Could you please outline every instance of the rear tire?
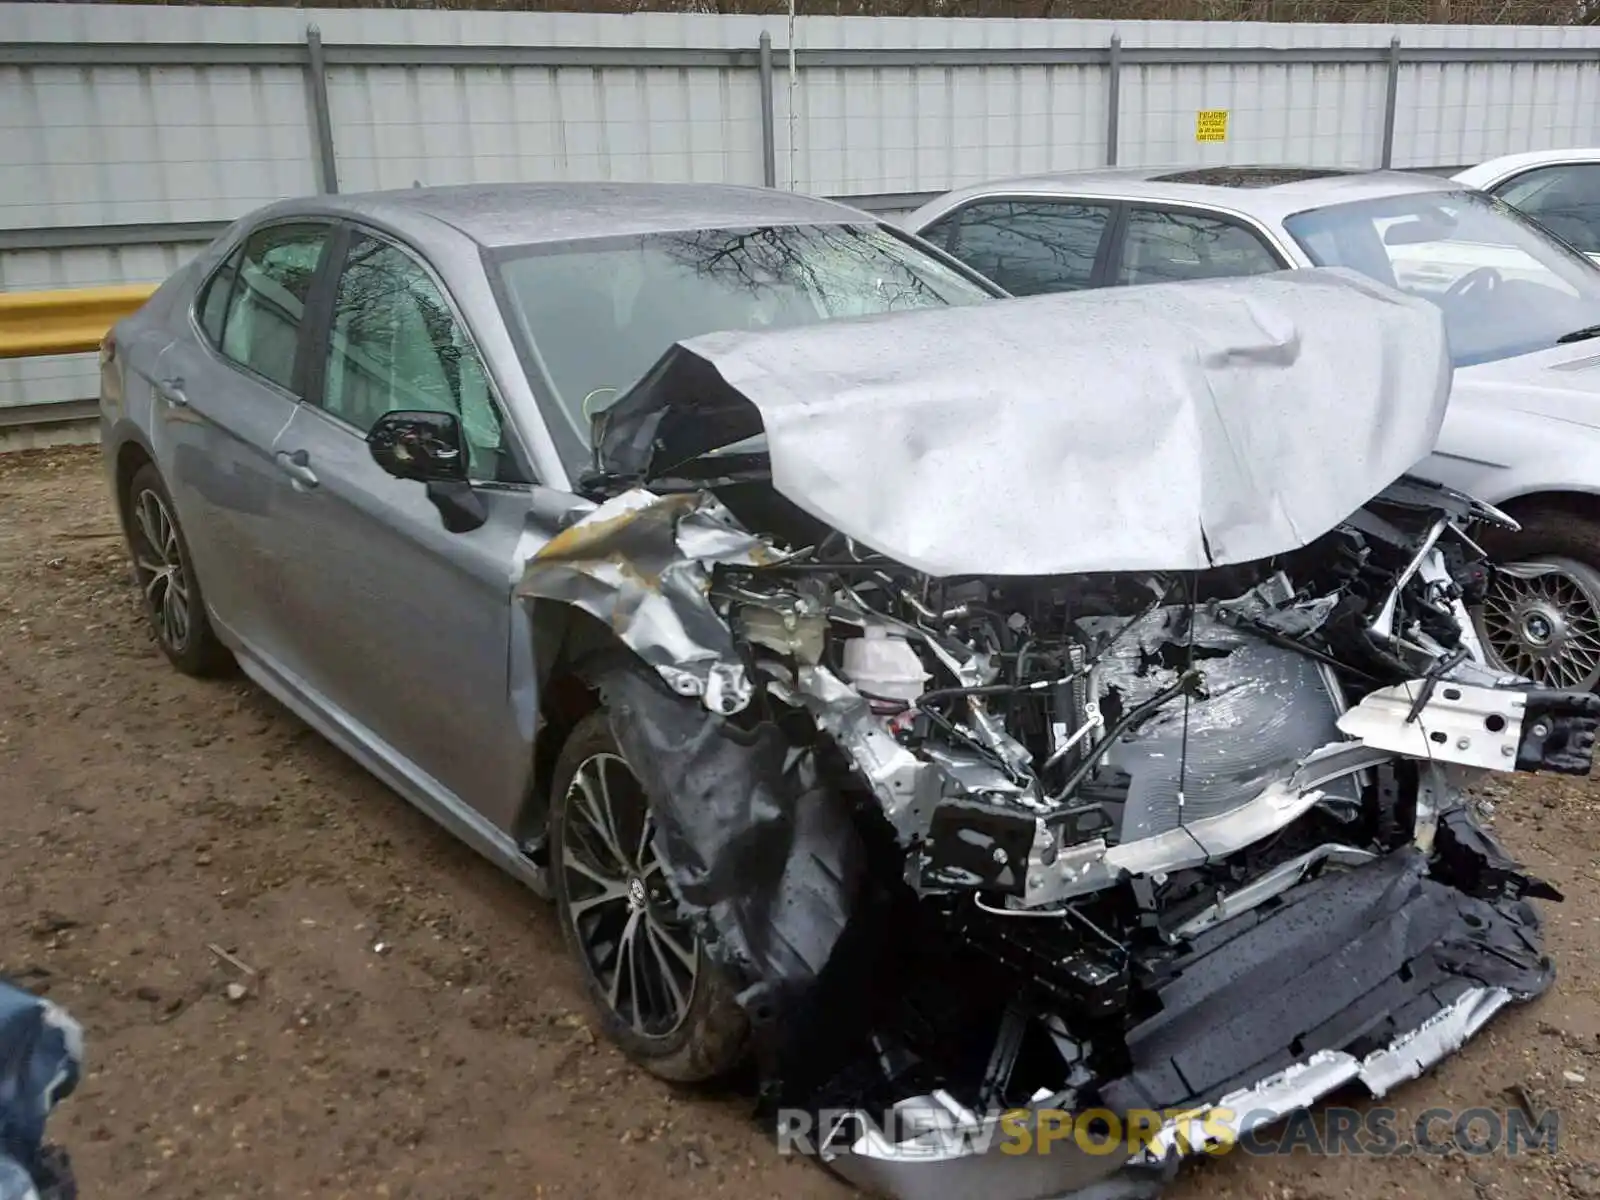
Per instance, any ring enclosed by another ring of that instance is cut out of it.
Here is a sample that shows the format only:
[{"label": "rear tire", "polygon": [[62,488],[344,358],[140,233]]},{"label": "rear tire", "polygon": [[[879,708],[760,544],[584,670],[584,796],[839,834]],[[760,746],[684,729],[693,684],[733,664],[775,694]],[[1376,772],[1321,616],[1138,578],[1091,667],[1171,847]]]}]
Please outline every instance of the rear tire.
[{"label": "rear tire", "polygon": [[550,876],[564,938],[582,972],[588,994],[606,1035],[634,1062],[658,1077],[675,1082],[700,1082],[725,1074],[744,1058],[749,1024],[725,976],[707,956],[701,940],[679,911],[656,852],[648,800],[615,740],[604,708],[580,720],[562,749],[553,779],[550,839]]},{"label": "rear tire", "polygon": [[1600,523],[1559,509],[1538,507],[1518,516],[1523,528],[1516,533],[1494,531],[1484,543],[1496,562],[1540,572],[1526,578],[1504,571],[1498,572],[1476,617],[1481,638],[1498,664],[1545,687],[1593,692],[1600,684]]},{"label": "rear tire", "polygon": [[146,463],[132,475],[124,501],[127,536],[145,612],[162,652],[179,671],[195,677],[208,677],[226,673],[233,667],[233,658],[211,627],[186,540],[179,525],[171,498],[154,464]]}]

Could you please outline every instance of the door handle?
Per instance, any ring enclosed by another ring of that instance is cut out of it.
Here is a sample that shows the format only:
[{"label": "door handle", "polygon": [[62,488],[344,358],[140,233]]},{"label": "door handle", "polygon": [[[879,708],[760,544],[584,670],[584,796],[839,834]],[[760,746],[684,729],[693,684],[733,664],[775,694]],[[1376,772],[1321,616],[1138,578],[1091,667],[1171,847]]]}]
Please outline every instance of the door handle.
[{"label": "door handle", "polygon": [[309,466],[309,455],[304,449],[289,452],[283,451],[277,452],[274,457],[276,463],[283,472],[289,476],[296,490],[308,490],[318,485],[318,478]]},{"label": "door handle", "polygon": [[183,382],[180,377],[158,381],[155,386],[157,393],[170,407],[179,408],[185,408],[189,407],[189,401],[183,389]]}]

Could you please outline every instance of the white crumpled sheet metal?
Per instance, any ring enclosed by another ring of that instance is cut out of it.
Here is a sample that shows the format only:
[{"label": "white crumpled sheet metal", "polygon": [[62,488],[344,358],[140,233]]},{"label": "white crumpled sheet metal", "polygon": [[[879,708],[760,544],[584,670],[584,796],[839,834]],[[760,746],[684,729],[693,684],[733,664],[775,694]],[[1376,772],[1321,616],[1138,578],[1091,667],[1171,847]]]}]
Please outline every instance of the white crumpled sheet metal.
[{"label": "white crumpled sheet metal", "polygon": [[1317,269],[1240,279],[1105,290],[902,313],[773,332],[711,334],[682,343],[756,406],[764,423],[776,490],[812,515],[893,559],[931,574],[1057,574],[1100,571],[1196,569],[1255,560],[1300,547],[1333,527],[1432,451],[1448,399],[1450,368],[1441,315],[1435,307],[1346,271]]}]

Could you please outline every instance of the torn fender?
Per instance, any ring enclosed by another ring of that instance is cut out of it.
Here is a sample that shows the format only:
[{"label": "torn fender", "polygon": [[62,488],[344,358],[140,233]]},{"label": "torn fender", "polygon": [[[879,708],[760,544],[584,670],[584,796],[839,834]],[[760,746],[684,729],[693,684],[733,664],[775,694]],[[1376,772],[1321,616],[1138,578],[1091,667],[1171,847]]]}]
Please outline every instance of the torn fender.
[{"label": "torn fender", "polygon": [[641,488],[614,497],[551,539],[527,560],[515,592],[521,598],[565,602],[598,619],[663,678],[676,694],[700,698],[708,709],[727,715],[741,711],[750,703],[753,687],[735,647],[731,631],[709,602],[710,568],[717,563],[758,565],[775,557],[765,541],[743,530],[720,502],[708,495],[684,494],[659,496]]}]

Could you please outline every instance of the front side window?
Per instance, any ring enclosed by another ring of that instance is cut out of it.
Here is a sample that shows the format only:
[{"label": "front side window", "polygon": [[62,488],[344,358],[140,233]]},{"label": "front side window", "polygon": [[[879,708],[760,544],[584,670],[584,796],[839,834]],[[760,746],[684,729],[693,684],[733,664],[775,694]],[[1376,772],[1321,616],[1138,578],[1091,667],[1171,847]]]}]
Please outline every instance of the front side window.
[{"label": "front side window", "polygon": [[879,226],[812,225],[693,230],[534,246],[498,252],[493,263],[508,325],[519,332],[531,377],[542,380],[555,401],[554,435],[571,463],[585,464],[592,418],[636,382],[676,342],[716,331],[752,331],[808,325],[831,319],[978,302],[991,293],[958,271]]},{"label": "front side window", "polygon": [[1338,205],[1297,214],[1284,223],[1315,265],[1348,267],[1386,284],[1431,300],[1442,309],[1454,364],[1463,366],[1521,355],[1581,337],[1600,324],[1600,267],[1547,234],[1543,228],[1498,198],[1475,191],[1417,193]]},{"label": "front side window", "polygon": [[1097,255],[1112,213],[1108,206],[1084,204],[1070,201],[1013,199],[975,202],[940,219],[924,235],[1013,295],[1020,296],[1085,289],[1092,285]]},{"label": "front side window", "polygon": [[1228,219],[1207,214],[1174,210],[1134,208],[1129,213],[1116,268],[1116,283],[1130,285],[1255,275],[1284,269],[1282,264],[1255,233]]},{"label": "front side window", "polygon": [[1497,195],[1581,251],[1600,255],[1600,164],[1566,164],[1535,169],[1521,174],[1494,190]]},{"label": "front side window", "polygon": [[502,426],[491,397],[487,373],[478,352],[426,267],[395,244],[359,234],[352,242],[337,286],[320,406],[363,434],[387,412],[413,410],[452,412],[460,418],[469,453],[469,469],[474,479],[511,479]]},{"label": "front side window", "polygon": [[[222,323],[219,349],[226,357],[286,390],[294,387],[294,370],[304,309],[329,233],[327,226],[313,225],[274,225],[257,231],[246,240],[238,264],[238,278],[232,281]],[[226,265],[207,294],[201,322],[208,323],[219,315],[212,310],[213,293],[229,270]]]}]

